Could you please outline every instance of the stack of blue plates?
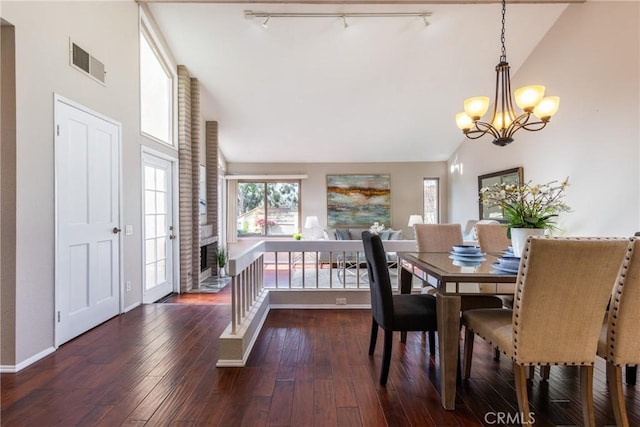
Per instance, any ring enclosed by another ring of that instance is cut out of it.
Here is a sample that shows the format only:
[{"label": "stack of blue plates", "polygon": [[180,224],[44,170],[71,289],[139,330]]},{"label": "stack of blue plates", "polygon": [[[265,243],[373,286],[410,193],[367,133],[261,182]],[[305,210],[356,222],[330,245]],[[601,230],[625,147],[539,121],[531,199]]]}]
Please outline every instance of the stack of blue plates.
[{"label": "stack of blue plates", "polygon": [[513,273],[517,273],[519,268],[520,258],[513,256],[504,255],[498,258],[498,262],[493,263],[492,266],[497,270],[502,272]]},{"label": "stack of blue plates", "polygon": [[504,256],[509,256],[513,257],[514,255],[513,249],[511,245],[504,250],[502,252]]},{"label": "stack of blue plates", "polygon": [[484,256],[485,254],[481,251],[479,246],[469,245],[453,245],[449,258],[455,260],[454,265],[463,266],[476,266],[486,259]]}]

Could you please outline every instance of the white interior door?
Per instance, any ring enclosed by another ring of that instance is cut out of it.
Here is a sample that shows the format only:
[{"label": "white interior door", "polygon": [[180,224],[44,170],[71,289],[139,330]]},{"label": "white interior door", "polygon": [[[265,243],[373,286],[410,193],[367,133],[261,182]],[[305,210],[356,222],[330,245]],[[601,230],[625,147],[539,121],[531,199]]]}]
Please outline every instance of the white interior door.
[{"label": "white interior door", "polygon": [[56,252],[56,281],[55,285],[56,317],[56,345],[60,345],[118,314],[120,310],[120,236],[119,232],[120,138],[120,125],[56,96],[55,105]]},{"label": "white interior door", "polygon": [[175,235],[173,223],[173,162],[146,152],[143,155],[144,226],[144,258],[145,262],[143,299],[143,303],[152,303],[174,291],[173,269],[174,263],[174,249]]}]

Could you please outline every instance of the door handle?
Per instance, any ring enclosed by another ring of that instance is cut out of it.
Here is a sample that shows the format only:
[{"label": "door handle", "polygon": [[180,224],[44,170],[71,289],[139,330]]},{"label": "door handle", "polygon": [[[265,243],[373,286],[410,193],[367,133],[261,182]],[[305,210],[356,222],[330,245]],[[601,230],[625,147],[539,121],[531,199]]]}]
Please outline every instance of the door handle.
[{"label": "door handle", "polygon": [[117,234],[121,232],[122,230],[120,228],[116,227],[115,226],[112,230],[113,235],[114,234]]},{"label": "door handle", "polygon": [[177,237],[175,235],[171,234],[170,236],[169,234],[169,239],[172,240],[173,240]]}]

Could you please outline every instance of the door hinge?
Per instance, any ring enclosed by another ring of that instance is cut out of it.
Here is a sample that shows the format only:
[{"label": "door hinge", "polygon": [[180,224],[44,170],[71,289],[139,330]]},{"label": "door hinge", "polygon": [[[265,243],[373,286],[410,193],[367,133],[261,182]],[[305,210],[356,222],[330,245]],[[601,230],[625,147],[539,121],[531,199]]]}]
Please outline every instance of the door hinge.
[{"label": "door hinge", "polygon": [[61,315],[59,310],[57,313],[57,320],[59,323],[61,319]]},{"label": "door hinge", "polygon": [[56,125],[56,130],[57,136],[60,136],[60,126],[58,125]]}]

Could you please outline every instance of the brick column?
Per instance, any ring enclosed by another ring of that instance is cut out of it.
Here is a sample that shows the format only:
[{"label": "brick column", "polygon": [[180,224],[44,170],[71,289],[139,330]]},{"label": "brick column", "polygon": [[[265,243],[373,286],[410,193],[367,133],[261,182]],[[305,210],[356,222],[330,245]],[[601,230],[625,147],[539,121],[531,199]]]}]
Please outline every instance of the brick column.
[{"label": "brick column", "polygon": [[200,277],[200,215],[199,210],[200,176],[200,92],[199,83],[196,78],[190,78],[191,107],[191,136],[192,168],[192,225],[191,229],[192,235],[192,260],[193,282],[193,287],[199,287]]},{"label": "brick column", "polygon": [[192,124],[191,113],[191,84],[189,75],[185,66],[178,65],[178,116],[179,180],[180,254],[180,290],[184,292],[193,288],[193,272],[192,268],[193,262],[193,186],[192,144],[191,129]]},{"label": "brick column", "polygon": [[[220,231],[218,228],[218,122],[214,121],[207,121],[205,126],[206,152],[206,178],[207,188],[206,192],[207,202],[207,223],[213,225],[213,235],[220,237]],[[214,266],[217,270],[217,261],[214,256],[213,251],[208,251],[207,258],[207,264]],[[224,242],[218,241],[218,247],[225,246]]]}]

